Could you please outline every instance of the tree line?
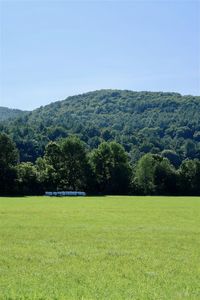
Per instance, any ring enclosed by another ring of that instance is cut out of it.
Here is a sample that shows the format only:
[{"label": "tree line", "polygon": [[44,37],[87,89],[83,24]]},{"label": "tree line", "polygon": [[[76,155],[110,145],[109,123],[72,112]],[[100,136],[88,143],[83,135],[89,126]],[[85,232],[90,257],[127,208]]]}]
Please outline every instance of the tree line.
[{"label": "tree line", "polygon": [[124,194],[147,195],[200,195],[200,159],[186,159],[176,168],[167,157],[170,153],[162,155],[150,153],[144,154],[134,165],[131,161],[131,158],[122,145],[114,141],[108,142],[102,142],[96,149],[90,150],[85,143],[76,136],[71,136],[54,141],[49,142],[46,146],[43,156],[37,158],[35,162],[19,162],[19,152],[15,144],[8,135],[1,133],[0,138],[0,195],[42,195],[46,191],[58,191],[63,190],[84,191],[88,194]]}]

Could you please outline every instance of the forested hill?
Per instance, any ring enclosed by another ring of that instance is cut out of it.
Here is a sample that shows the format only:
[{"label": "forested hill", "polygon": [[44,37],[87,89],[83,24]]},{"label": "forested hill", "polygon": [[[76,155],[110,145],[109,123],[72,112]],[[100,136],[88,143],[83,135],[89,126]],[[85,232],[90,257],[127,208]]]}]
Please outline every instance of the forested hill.
[{"label": "forested hill", "polygon": [[1,122],[0,127],[0,132],[4,131],[12,137],[20,151],[21,160],[34,160],[43,153],[45,145],[51,140],[55,140],[73,134],[78,135],[91,148],[97,147],[102,140],[108,141],[115,140],[123,145],[130,154],[132,161],[135,162],[145,153],[149,152],[154,153],[165,153],[162,155],[172,155],[176,165],[185,158],[200,158],[200,97],[188,96],[182,96],[177,93],[147,92],[137,92],[122,90],[101,90],[70,97],[65,100],[56,102],[46,106],[37,109],[29,113],[7,121]]},{"label": "forested hill", "polygon": [[8,119],[15,118],[21,116],[27,112],[17,109],[12,109],[5,107],[1,107],[0,105],[0,121],[3,121]]}]

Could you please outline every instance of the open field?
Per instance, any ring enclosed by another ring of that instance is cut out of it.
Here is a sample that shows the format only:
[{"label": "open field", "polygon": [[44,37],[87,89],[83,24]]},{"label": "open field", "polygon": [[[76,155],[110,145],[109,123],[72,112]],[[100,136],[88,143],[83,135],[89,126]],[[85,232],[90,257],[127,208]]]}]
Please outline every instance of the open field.
[{"label": "open field", "polygon": [[111,197],[57,198],[39,197],[9,198],[0,198],[0,299],[89,299],[114,299],[168,299],[200,299],[200,197],[142,197],[115,196]]}]

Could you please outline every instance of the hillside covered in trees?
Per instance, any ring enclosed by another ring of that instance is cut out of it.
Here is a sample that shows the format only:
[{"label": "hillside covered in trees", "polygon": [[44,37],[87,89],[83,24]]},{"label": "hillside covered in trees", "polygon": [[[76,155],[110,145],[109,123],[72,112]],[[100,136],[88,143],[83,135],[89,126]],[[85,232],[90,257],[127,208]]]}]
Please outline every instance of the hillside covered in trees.
[{"label": "hillside covered in trees", "polygon": [[24,111],[17,109],[12,109],[5,107],[1,107],[0,105],[0,122],[5,120],[12,119],[18,117],[19,117],[26,114],[28,112]]},{"label": "hillside covered in trees", "polygon": [[180,166],[181,162],[187,158],[191,159],[200,158],[200,97],[188,96],[182,96],[177,93],[147,92],[136,92],[124,90],[101,90],[70,97],[62,101],[58,101],[46,106],[36,109],[31,112],[15,113],[8,112],[7,115],[0,109],[0,132],[7,134],[16,144],[20,154],[20,161],[29,161],[33,162],[39,157],[44,155],[45,147],[49,141],[53,141],[73,135],[77,136],[87,144],[88,149],[95,149],[104,141],[115,141],[123,146],[128,153],[130,160],[133,165],[146,153],[159,154],[169,159],[172,164],[176,167]]}]

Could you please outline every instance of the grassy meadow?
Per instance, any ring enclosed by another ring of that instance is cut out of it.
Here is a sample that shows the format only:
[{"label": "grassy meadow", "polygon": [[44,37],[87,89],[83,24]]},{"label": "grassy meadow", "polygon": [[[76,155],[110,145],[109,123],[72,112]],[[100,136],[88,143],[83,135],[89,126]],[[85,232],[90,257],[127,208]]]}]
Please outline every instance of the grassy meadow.
[{"label": "grassy meadow", "polygon": [[44,197],[0,198],[0,299],[36,299],[78,299],[82,300],[105,299],[135,299],[139,300],[146,299],[169,299],[200,299],[200,197],[145,197],[111,196],[109,197],[73,197],[53,198]]}]

